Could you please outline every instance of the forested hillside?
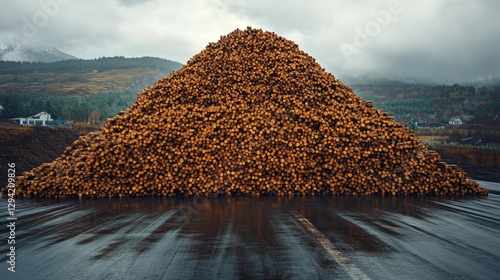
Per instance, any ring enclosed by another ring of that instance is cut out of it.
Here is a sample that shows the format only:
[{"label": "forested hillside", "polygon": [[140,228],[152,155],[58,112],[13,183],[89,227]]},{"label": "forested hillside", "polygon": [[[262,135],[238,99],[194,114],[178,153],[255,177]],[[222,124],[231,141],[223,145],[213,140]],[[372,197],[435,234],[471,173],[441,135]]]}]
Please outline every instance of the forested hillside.
[{"label": "forested hillside", "polygon": [[107,57],[91,60],[69,60],[50,63],[30,62],[10,62],[0,61],[0,94],[35,94],[69,96],[83,96],[97,94],[104,92],[116,92],[128,90],[140,90],[152,84],[157,80],[182,67],[180,63],[153,57],[134,58],[114,57],[108,58]]},{"label": "forested hillside", "polygon": [[8,62],[0,61],[0,104],[4,108],[0,114],[0,118],[4,119],[30,116],[42,111],[49,112],[54,119],[60,118],[71,120],[98,123],[106,118],[111,117],[130,106],[136,98],[137,94],[144,88],[153,85],[155,81],[165,77],[182,66],[180,63],[158,58],[147,57],[137,58],[112,57],[89,60],[69,60],[50,63]]},{"label": "forested hillside", "polygon": [[61,118],[65,120],[70,120],[94,123],[96,124],[105,119],[115,116],[119,111],[124,110],[128,107],[135,101],[138,91],[133,91],[129,90],[120,92],[106,92],[94,95],[80,96],[62,96],[23,94],[25,93],[0,95],[0,103],[4,108],[0,115],[2,119],[31,116],[39,112],[45,111],[50,113],[53,119]]},{"label": "forested hillside", "polygon": [[102,57],[94,59],[85,60],[81,59],[73,60],[67,60],[49,63],[37,62],[22,62],[0,61],[0,75],[7,74],[27,74],[37,72],[45,72],[60,73],[86,71],[96,70],[101,71],[119,69],[132,69],[141,68],[156,69],[169,72],[170,71],[179,69],[183,64],[165,59],[153,57],[130,58],[126,58],[122,56],[116,56],[114,57]]},{"label": "forested hillside", "polygon": [[389,112],[396,117],[398,121],[406,123],[418,121],[429,122],[438,122],[447,123],[452,118],[458,117],[466,121],[477,122],[500,123],[500,87],[480,88],[474,88],[473,86],[447,85],[436,85],[414,84],[400,82],[382,81],[366,84],[354,84],[350,85],[358,96],[366,100],[373,100],[374,106]]}]

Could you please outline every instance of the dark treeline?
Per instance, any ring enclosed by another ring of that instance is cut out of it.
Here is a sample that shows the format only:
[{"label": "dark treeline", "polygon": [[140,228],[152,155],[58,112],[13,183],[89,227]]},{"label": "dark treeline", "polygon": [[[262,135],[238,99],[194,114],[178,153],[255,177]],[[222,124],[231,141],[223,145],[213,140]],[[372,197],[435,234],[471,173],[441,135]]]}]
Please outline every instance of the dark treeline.
[{"label": "dark treeline", "polygon": [[46,95],[20,94],[8,94],[0,95],[0,103],[5,108],[1,112],[0,117],[3,119],[31,116],[40,112],[45,111],[52,115],[53,119],[61,118],[67,120],[86,121],[97,123],[107,118],[115,116],[118,112],[127,108],[134,102],[137,96],[137,92],[126,91],[124,92],[110,92],[84,97],[52,96]]},{"label": "dark treeline", "polygon": [[89,71],[95,70],[100,71],[115,69],[149,68],[153,68],[164,71],[169,73],[182,67],[180,63],[164,59],[153,57],[131,58],[126,58],[122,56],[118,56],[114,57],[103,57],[95,59],[85,60],[81,59],[73,60],[67,60],[49,63],[39,62],[22,62],[0,61],[0,74],[21,74],[37,72],[66,72]]}]

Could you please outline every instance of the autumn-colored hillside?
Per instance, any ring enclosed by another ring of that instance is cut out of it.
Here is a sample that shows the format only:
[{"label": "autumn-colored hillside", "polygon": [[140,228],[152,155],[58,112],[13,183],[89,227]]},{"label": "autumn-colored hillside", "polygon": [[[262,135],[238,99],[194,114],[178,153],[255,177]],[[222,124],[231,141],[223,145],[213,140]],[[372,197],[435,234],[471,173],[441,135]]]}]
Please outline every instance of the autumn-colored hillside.
[{"label": "autumn-colored hillside", "polygon": [[33,94],[57,96],[80,96],[93,95],[105,92],[118,92],[127,90],[138,91],[152,84],[159,79],[169,75],[173,71],[183,66],[179,63],[163,59],[146,57],[142,58],[134,58],[114,57],[112,58],[103,58],[92,60],[69,60],[50,63],[10,62],[0,61],[0,94]]}]

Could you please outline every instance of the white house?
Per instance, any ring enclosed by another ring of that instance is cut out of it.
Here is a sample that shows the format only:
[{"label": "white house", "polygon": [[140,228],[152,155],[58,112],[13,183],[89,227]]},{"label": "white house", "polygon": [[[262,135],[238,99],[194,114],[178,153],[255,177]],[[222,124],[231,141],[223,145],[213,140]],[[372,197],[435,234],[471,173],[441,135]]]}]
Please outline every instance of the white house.
[{"label": "white house", "polygon": [[462,120],[459,118],[453,118],[449,120],[449,125],[459,125],[463,124]]},{"label": "white house", "polygon": [[39,125],[46,126],[48,122],[52,122],[53,120],[50,114],[46,112],[41,112],[37,114],[36,115],[25,118],[14,118],[13,120],[17,121],[20,125]]}]

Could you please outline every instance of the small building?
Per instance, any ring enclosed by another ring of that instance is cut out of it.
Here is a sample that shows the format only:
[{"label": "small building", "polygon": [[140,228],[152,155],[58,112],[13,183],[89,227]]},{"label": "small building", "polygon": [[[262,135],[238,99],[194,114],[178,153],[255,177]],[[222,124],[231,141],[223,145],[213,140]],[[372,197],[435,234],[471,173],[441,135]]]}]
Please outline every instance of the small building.
[{"label": "small building", "polygon": [[449,120],[449,125],[462,125],[463,123],[463,121],[459,118],[453,118]]},{"label": "small building", "polygon": [[18,124],[23,125],[40,125],[45,126],[53,122],[53,119],[52,119],[50,114],[46,112],[41,112],[37,114],[36,115],[24,118],[14,118],[11,120],[15,120]]}]

